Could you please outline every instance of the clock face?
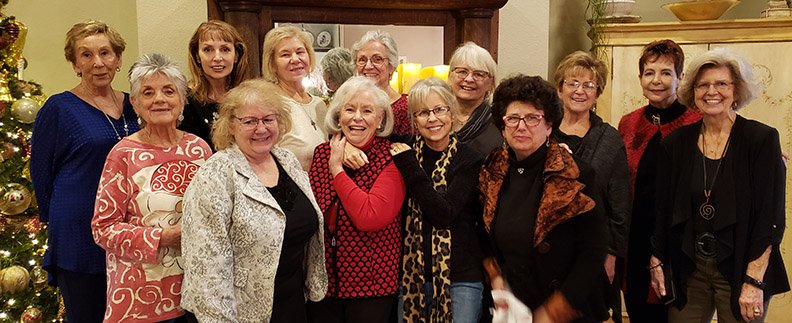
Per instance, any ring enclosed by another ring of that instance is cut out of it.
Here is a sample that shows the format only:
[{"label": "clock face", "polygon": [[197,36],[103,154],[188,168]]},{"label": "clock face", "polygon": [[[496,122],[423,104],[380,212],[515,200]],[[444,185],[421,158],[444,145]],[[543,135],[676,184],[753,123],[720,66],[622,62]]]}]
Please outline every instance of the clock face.
[{"label": "clock face", "polygon": [[327,47],[331,44],[332,40],[332,37],[329,31],[323,31],[317,34],[316,43],[319,47]]}]

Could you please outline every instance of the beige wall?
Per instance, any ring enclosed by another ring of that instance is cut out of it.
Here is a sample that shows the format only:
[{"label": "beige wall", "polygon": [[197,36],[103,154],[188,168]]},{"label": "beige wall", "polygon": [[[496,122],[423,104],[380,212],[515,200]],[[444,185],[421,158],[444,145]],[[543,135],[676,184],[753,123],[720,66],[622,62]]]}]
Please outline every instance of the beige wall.
[{"label": "beige wall", "polygon": [[558,0],[511,0],[499,11],[500,26],[498,44],[498,72],[500,80],[511,74],[518,73],[546,77],[547,64],[549,55],[550,2],[554,2]]},{"label": "beige wall", "polygon": [[46,94],[55,94],[74,87],[79,81],[70,65],[63,56],[65,34],[74,23],[91,19],[104,21],[119,32],[128,44],[122,57],[123,63],[121,72],[116,75],[113,85],[117,89],[128,91],[129,87],[125,72],[141,53],[160,52],[166,54],[176,61],[184,73],[189,73],[186,67],[186,44],[198,24],[206,19],[206,2],[198,0],[174,0],[168,1],[146,0],[131,1],[127,0],[117,1],[82,0],[59,1],[45,0],[17,0],[11,1],[4,11],[7,15],[12,15],[28,26],[28,33],[24,54],[28,61],[28,68],[25,73],[25,78],[42,84]]}]

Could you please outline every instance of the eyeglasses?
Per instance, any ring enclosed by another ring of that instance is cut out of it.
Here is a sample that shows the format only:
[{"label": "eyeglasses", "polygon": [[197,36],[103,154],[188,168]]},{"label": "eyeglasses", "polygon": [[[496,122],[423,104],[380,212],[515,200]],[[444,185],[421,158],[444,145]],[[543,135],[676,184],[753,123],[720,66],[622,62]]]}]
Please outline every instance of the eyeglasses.
[{"label": "eyeglasses", "polygon": [[733,82],[719,81],[715,81],[717,82],[709,83],[700,83],[695,85],[695,91],[701,92],[705,92],[709,91],[710,88],[714,86],[716,90],[716,91],[721,92],[727,91],[733,84]]},{"label": "eyeglasses", "polygon": [[472,76],[475,81],[482,81],[490,76],[489,72],[478,70],[474,70],[472,71],[465,68],[458,67],[453,69],[453,73],[458,79],[463,80],[472,74]]},{"label": "eyeglasses", "polygon": [[260,122],[266,126],[269,127],[277,124],[277,118],[275,114],[271,114],[261,118],[251,117],[243,117],[241,118],[237,117],[233,117],[240,122],[241,128],[245,130],[251,130],[256,128]]},{"label": "eyeglasses", "polygon": [[436,118],[437,117],[443,116],[447,114],[450,110],[450,106],[437,106],[432,109],[426,109],[413,113],[413,116],[419,119],[423,120],[427,120],[433,112]]},{"label": "eyeglasses", "polygon": [[598,85],[592,81],[588,81],[582,83],[578,81],[570,81],[564,80],[563,82],[569,90],[574,91],[581,87],[582,85],[583,90],[587,92],[594,92],[598,87]]},{"label": "eyeglasses", "polygon": [[517,115],[504,116],[503,119],[506,127],[511,128],[518,128],[520,121],[524,121],[527,127],[532,127],[537,126],[544,119],[544,115],[534,114],[528,114],[521,117]]},{"label": "eyeglasses", "polygon": [[368,62],[371,62],[372,66],[379,68],[384,66],[386,64],[385,63],[390,59],[379,56],[374,55],[370,58],[368,58],[364,56],[358,57],[356,61],[356,65],[359,67],[365,67]]}]

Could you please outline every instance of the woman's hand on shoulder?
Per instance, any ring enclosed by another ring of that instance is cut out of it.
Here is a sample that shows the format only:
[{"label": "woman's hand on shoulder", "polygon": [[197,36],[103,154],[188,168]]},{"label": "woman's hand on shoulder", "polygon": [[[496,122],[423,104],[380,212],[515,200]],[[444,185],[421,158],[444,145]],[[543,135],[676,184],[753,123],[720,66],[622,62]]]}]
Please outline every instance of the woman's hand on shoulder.
[{"label": "woman's hand on shoulder", "polygon": [[176,225],[168,228],[164,228],[161,234],[160,241],[160,247],[179,247],[181,243],[181,223]]},{"label": "woman's hand on shoulder", "polygon": [[332,137],[329,143],[330,145],[331,151],[328,162],[329,172],[334,176],[343,171],[343,163],[345,147],[347,142],[344,136],[340,133]]},{"label": "woman's hand on shoulder", "polygon": [[358,169],[368,163],[368,159],[366,155],[363,151],[348,143],[344,145],[343,165],[349,168],[354,169]]},{"label": "woman's hand on shoulder", "polygon": [[411,148],[408,144],[397,142],[395,142],[391,144],[390,152],[392,156],[395,156],[401,153],[411,149]]}]

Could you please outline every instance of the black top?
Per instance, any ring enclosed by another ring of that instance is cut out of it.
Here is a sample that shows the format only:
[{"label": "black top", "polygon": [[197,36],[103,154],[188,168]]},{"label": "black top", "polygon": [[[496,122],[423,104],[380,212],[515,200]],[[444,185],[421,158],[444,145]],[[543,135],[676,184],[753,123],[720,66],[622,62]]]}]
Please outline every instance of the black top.
[{"label": "black top", "polygon": [[270,322],[307,322],[304,291],[305,274],[303,264],[305,257],[305,250],[310,239],[317,230],[319,225],[315,209],[305,195],[288,175],[277,160],[279,179],[277,186],[267,188],[283,211],[286,219],[286,223],[278,266],[275,278],[272,313]]},{"label": "black top", "polygon": [[504,278],[508,281],[516,297],[520,299],[530,299],[529,284],[520,280],[528,277],[531,266],[530,259],[531,248],[525,248],[533,245],[536,217],[543,191],[543,181],[542,176],[548,148],[542,144],[539,149],[522,161],[515,161],[513,155],[510,150],[511,160],[510,167],[501,190],[495,217],[492,224],[492,233],[493,241],[501,259]]},{"label": "black top", "polygon": [[486,99],[480,106],[475,109],[466,123],[456,134],[460,142],[468,144],[468,146],[475,150],[482,159],[486,158],[493,149],[503,145],[503,140],[501,132],[497,128],[492,121],[491,105]]},{"label": "black top", "polygon": [[[481,240],[484,234],[480,221],[483,208],[478,197],[477,183],[479,170],[483,162],[483,157],[478,156],[477,152],[467,145],[459,143],[457,153],[453,156],[446,176],[447,186],[445,192],[436,192],[428,175],[435,166],[434,162],[423,170],[415,157],[415,152],[411,150],[399,154],[393,157],[393,161],[404,178],[409,196],[416,200],[424,217],[424,228],[429,228],[429,225],[439,228],[450,228],[452,240],[451,253],[451,282],[483,282],[482,253]],[[428,157],[425,149],[424,160],[440,157]]]},{"label": "black top", "polygon": [[199,137],[208,143],[213,152],[216,151],[211,139],[211,128],[217,115],[218,107],[217,102],[201,103],[192,95],[188,95],[188,101],[184,108],[183,115],[184,118],[177,127],[179,129],[193,134]]},{"label": "black top", "polygon": [[[631,225],[629,230],[627,272],[632,273],[626,276],[627,291],[636,295],[647,295],[649,286],[649,272],[646,268],[651,255],[651,249],[649,238],[654,230],[655,190],[660,144],[662,137],[661,132],[657,131],[649,141],[638,163],[635,177]],[[666,124],[675,120],[684,114],[688,108],[676,101],[666,109],[659,109],[649,104],[644,111],[644,117],[651,122],[659,118],[661,124]]]},{"label": "black top", "polygon": [[[725,197],[717,200],[718,212],[712,221],[713,231],[716,240],[718,270],[731,285],[731,297],[732,313],[736,319],[740,317],[740,307],[738,301],[745,271],[749,262],[761,256],[768,246],[773,246],[763,280],[768,285],[763,295],[766,302],[770,296],[790,290],[789,285],[779,247],[785,228],[785,167],[782,160],[778,130],[737,115],[732,131],[730,143],[717,180],[717,185],[713,193]],[[676,130],[661,141],[661,162],[658,168],[657,188],[656,219],[655,231],[652,237],[653,254],[666,264],[673,266],[674,282],[677,286],[684,286],[695,268],[694,222],[691,217],[699,215],[692,212],[690,205],[690,182],[703,180],[692,176],[694,164],[702,161],[694,156],[699,152],[697,144],[702,125],[700,121]],[[687,302],[686,288],[677,288],[677,299],[674,305],[681,309]]]}]

